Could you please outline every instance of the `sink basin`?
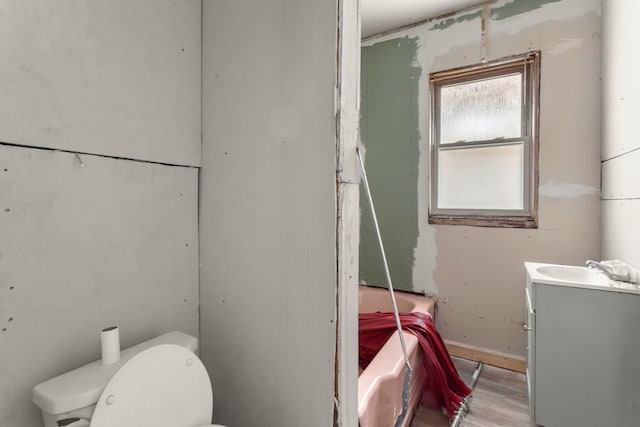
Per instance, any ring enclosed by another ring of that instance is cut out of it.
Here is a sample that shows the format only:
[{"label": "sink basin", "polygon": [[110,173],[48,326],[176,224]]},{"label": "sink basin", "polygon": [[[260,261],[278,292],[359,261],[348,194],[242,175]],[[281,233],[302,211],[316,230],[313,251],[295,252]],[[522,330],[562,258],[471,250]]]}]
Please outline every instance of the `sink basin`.
[{"label": "sink basin", "polygon": [[537,268],[536,271],[541,274],[554,279],[573,283],[577,283],[597,285],[606,285],[610,283],[610,281],[607,276],[600,272],[586,267],[556,265],[545,265]]}]

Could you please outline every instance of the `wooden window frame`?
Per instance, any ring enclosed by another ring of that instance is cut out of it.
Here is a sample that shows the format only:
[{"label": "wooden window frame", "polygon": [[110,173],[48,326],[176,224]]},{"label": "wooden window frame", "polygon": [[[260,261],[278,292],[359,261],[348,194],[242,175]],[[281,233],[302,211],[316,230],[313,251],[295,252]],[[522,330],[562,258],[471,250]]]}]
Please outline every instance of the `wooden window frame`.
[{"label": "wooden window frame", "polygon": [[[430,158],[430,174],[429,223],[435,224],[482,226],[486,227],[537,228],[538,220],[538,151],[540,64],[540,52],[530,52],[525,54],[490,62],[430,74],[430,127],[431,131]],[[524,170],[523,174],[524,206],[523,210],[469,209],[445,209],[437,207],[438,152],[440,148],[458,149],[508,145],[522,142],[524,150]],[[440,90],[443,86],[480,80],[515,73],[521,73],[523,81],[522,90],[522,136],[517,138],[498,138],[491,140],[440,144]]]}]

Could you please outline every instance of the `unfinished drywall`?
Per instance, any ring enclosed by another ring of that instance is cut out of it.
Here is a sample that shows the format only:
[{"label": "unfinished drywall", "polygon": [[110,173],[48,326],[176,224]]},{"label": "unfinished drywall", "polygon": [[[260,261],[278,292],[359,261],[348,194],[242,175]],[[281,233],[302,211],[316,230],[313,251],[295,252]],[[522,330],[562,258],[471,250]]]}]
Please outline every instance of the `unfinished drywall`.
[{"label": "unfinished drywall", "polygon": [[9,0],[0,3],[0,189],[0,423],[4,427],[42,426],[40,410],[32,401],[32,389],[38,383],[100,358],[100,328],[114,324],[120,325],[123,348],[174,329],[198,336],[198,224],[197,209],[198,169],[187,165],[200,165],[200,0],[84,1]]},{"label": "unfinished drywall", "polygon": [[[417,182],[418,230],[412,270],[412,291],[437,294],[438,300],[437,325],[446,339],[518,357],[525,355],[524,316],[524,260],[582,265],[587,258],[599,257],[600,187],[599,159],[600,141],[600,37],[601,23],[600,0],[566,0],[560,1],[526,0],[502,1],[491,3],[484,25],[482,7],[465,11],[386,36],[365,41],[363,53],[374,51],[384,43],[393,44],[407,39],[416,39],[419,46],[416,62],[422,71],[418,83],[418,128],[420,137],[410,149],[419,151]],[[539,165],[539,224],[537,229],[511,229],[437,225],[428,225],[429,129],[429,73],[524,53],[539,50],[541,55],[540,132]],[[399,208],[382,193],[376,207],[380,215],[390,215]],[[377,150],[382,153],[391,148],[363,137],[368,157]],[[401,223],[396,223],[394,232],[403,233]],[[397,182],[396,188],[416,184]],[[362,86],[369,85],[364,70]],[[362,265],[361,271],[372,267]]]},{"label": "unfinished drywall", "polygon": [[640,193],[638,185],[640,181],[640,129],[637,123],[640,106],[640,82],[637,77],[637,71],[640,61],[634,53],[638,19],[640,19],[640,5],[636,2],[626,2],[618,0],[608,0],[604,2],[603,23],[603,99],[602,202],[603,219],[602,228],[603,241],[602,248],[602,256],[606,259],[621,259],[636,268],[640,268]]},{"label": "unfinished drywall", "polygon": [[0,101],[0,141],[4,142],[184,165],[200,165],[200,0],[113,0],[61,1],[37,0],[8,0],[0,2]]},{"label": "unfinished drywall", "polygon": [[[418,205],[417,200],[419,148],[418,87],[421,69],[416,61],[419,47],[418,38],[403,37],[379,43],[371,47],[365,47],[362,52],[362,73],[361,136],[366,148],[376,147],[366,151],[366,166],[371,193],[375,205],[381,204],[377,211],[377,218],[384,243],[387,260],[394,287],[403,290],[411,290],[414,255],[418,233]],[[386,286],[385,270],[371,213],[365,191],[361,195],[362,212],[360,229],[360,281],[374,286]]]},{"label": "unfinished drywall", "polygon": [[214,390],[214,422],[232,426],[329,426],[333,421],[336,324],[336,140],[335,115],[337,4],[312,0],[281,0],[265,2],[242,0],[205,0],[203,22],[203,157],[200,186],[201,286],[201,356],[212,378]]},{"label": "unfinished drywall", "polygon": [[0,395],[0,425],[7,427],[42,426],[40,411],[31,400],[32,388],[37,384],[62,373],[98,359],[100,355],[100,329],[114,324],[120,326],[122,348],[127,347],[171,330],[178,330],[198,336],[198,300],[197,169],[177,167],[20,147],[0,146],[0,327],[0,376],[3,386]]}]

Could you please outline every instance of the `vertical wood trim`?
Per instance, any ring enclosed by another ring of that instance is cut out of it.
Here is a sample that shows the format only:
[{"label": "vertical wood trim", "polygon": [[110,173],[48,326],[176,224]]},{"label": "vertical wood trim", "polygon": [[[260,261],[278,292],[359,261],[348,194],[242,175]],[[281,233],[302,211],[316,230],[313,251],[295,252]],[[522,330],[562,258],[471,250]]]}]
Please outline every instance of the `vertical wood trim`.
[{"label": "vertical wood trim", "polygon": [[337,290],[336,379],[334,424],[341,427],[356,426],[357,422],[358,336],[358,272],[359,248],[359,172],[356,161],[356,147],[358,140],[360,65],[360,27],[359,0],[338,0],[338,28],[336,100],[337,162],[336,166],[337,204]]}]

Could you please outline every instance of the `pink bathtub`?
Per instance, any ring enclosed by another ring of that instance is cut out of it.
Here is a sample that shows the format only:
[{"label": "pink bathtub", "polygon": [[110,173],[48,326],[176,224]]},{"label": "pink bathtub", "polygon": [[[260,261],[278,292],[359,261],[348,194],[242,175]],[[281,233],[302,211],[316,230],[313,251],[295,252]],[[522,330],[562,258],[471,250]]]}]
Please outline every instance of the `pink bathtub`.
[{"label": "pink bathtub", "polygon": [[[358,384],[358,414],[360,427],[394,427],[398,417],[402,412],[402,398],[406,367],[397,330],[381,349],[364,371],[359,375]],[[419,402],[427,378],[421,366],[423,361],[417,338],[410,333],[403,332],[406,347],[413,372],[413,376],[410,388],[409,411],[401,427],[408,426],[416,406]],[[359,286],[359,313],[367,313],[380,311],[385,312],[393,311],[391,300],[388,290],[363,286]],[[395,293],[399,312],[421,312],[434,315],[434,300],[418,295],[400,292]]]}]

